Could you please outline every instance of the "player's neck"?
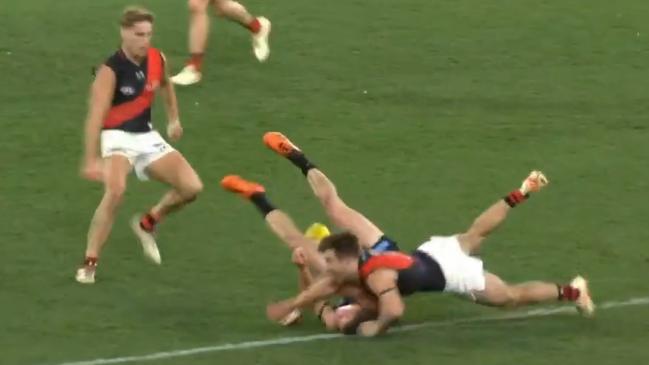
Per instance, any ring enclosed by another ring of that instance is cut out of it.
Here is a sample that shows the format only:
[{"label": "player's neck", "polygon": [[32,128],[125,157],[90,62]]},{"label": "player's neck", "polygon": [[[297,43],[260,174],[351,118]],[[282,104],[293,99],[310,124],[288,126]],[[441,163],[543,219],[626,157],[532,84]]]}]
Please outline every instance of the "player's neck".
[{"label": "player's neck", "polygon": [[141,65],[145,57],[146,56],[137,56],[133,54],[130,53],[126,48],[127,47],[122,46],[121,49],[122,52],[126,57],[129,60],[133,63],[139,66]]}]

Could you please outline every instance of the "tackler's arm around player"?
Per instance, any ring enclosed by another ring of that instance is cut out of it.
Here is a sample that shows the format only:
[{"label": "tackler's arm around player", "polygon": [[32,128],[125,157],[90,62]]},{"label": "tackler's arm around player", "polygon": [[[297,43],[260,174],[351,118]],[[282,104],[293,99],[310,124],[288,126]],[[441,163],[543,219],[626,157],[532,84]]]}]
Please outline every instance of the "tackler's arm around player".
[{"label": "tackler's arm around player", "polygon": [[378,319],[361,323],[357,331],[358,334],[366,337],[372,337],[384,333],[389,327],[403,316],[405,309],[405,305],[397,286],[397,273],[393,270],[377,270],[368,277],[366,283],[369,288],[376,296],[379,302]]}]

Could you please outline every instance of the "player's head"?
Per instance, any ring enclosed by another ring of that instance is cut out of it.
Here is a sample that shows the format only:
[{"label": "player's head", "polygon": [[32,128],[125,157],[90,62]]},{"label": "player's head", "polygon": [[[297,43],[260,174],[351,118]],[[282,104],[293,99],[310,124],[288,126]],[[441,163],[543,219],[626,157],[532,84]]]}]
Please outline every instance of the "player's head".
[{"label": "player's head", "polygon": [[350,304],[344,306],[338,307],[335,312],[336,328],[340,332],[351,335],[356,334],[357,330],[361,323],[372,320],[376,320],[378,315],[375,310],[364,308],[357,304]]},{"label": "player's head", "polygon": [[327,271],[340,279],[344,280],[357,278],[358,266],[358,261],[361,251],[357,237],[350,233],[345,232],[330,235],[324,238],[321,242],[318,249],[323,254],[327,267]]},{"label": "player's head", "polygon": [[334,313],[335,315],[335,328],[340,331],[344,332],[356,318],[361,311],[360,305],[356,304],[348,304],[336,308]]},{"label": "player's head", "polygon": [[125,9],[120,20],[122,47],[133,56],[140,57],[146,56],[147,51],[150,46],[151,39],[153,34],[153,28],[154,18],[153,14],[144,8],[136,7],[130,7]]}]

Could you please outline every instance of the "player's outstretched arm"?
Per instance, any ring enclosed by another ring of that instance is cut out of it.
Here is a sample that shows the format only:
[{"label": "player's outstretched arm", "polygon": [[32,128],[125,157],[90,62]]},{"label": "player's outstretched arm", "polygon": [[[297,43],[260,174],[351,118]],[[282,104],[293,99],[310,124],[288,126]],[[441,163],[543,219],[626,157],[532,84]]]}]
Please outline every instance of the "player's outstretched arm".
[{"label": "player's outstretched arm", "polygon": [[[299,279],[299,289],[301,292],[307,290],[311,286],[314,281],[313,276],[307,264],[309,259],[303,247],[298,247],[293,251],[292,258],[293,263],[297,266]],[[327,324],[327,321],[324,319],[326,315],[324,313],[328,306],[327,302],[325,300],[315,301],[313,308],[316,315]]]},{"label": "player's outstretched arm", "polygon": [[293,298],[270,304],[267,307],[267,317],[273,321],[279,321],[294,310],[314,305],[318,301],[326,299],[330,297],[336,293],[338,286],[334,280],[328,276],[322,276],[308,288],[300,293],[299,295]]},{"label": "player's outstretched arm", "polygon": [[298,269],[299,279],[299,290],[302,291],[306,290],[313,282],[313,277],[307,266],[307,255],[302,247],[297,247],[299,248],[294,249],[292,255],[292,261]]},{"label": "player's outstretched arm", "polygon": [[369,288],[377,297],[379,301],[379,311],[377,320],[360,323],[357,334],[367,337],[372,337],[385,332],[392,324],[402,317],[405,310],[405,306],[401,296],[397,287],[397,271],[387,269],[374,271],[368,278],[366,282]]},{"label": "player's outstretched arm", "polygon": [[[300,291],[304,291],[308,289],[314,281],[313,275],[307,266],[307,257],[302,247],[299,247],[293,250],[292,259],[293,263],[297,266],[299,273],[299,287]],[[313,310],[316,315],[328,330],[338,330],[336,316],[334,308],[329,305],[326,300],[318,300],[313,305]]]}]

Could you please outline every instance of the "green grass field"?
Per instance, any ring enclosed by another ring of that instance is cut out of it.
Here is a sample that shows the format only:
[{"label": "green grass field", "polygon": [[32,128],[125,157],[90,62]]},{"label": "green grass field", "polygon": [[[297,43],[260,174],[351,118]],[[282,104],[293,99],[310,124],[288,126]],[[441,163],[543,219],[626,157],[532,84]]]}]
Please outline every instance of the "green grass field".
[{"label": "green grass field", "polygon": [[[103,61],[118,44],[116,20],[126,1],[5,1],[0,7],[0,103],[0,205],[3,221],[0,227],[0,365],[48,365],[317,334],[323,330],[311,316],[301,327],[283,329],[265,320],[265,303],[294,293],[296,282],[288,251],[269,233],[253,207],[219,190],[218,183],[223,174],[237,172],[265,183],[273,201],[304,226],[326,218],[298,171],[263,148],[260,136],[267,130],[282,130],[302,145],[312,158],[336,182],[344,199],[374,220],[409,250],[434,234],[452,233],[465,228],[482,209],[515,187],[531,168],[543,168],[553,184],[514,212],[505,225],[486,242],[483,254],[488,269],[512,281],[539,279],[565,281],[580,272],[588,276],[598,303],[649,297],[647,208],[649,137],[647,86],[649,82],[649,6],[645,0],[543,1],[520,0],[516,2],[388,0],[335,2],[246,0],[249,9],[274,21],[271,62],[261,65],[252,57],[247,34],[236,25],[218,19],[213,23],[204,84],[178,90],[185,137],[178,145],[202,176],[207,189],[194,206],[164,222],[159,237],[164,263],[160,268],[146,263],[127,226],[128,217],[157,201],[164,187],[131,179],[127,198],[101,261],[97,286],[81,287],[72,277],[82,257],[89,219],[101,195],[101,187],[78,178],[82,126],[91,66]],[[439,322],[443,323],[374,340],[350,338],[221,351],[150,361],[161,365],[242,364],[412,364],[643,364],[649,354],[649,305],[604,309],[591,321],[567,314],[508,321],[444,322],[503,314],[499,310],[479,307],[442,295],[421,295],[408,300],[406,323]],[[186,5],[184,0],[145,0],[158,17],[155,41],[178,70],[186,53]],[[156,112],[158,127],[164,127],[161,105]]]}]

